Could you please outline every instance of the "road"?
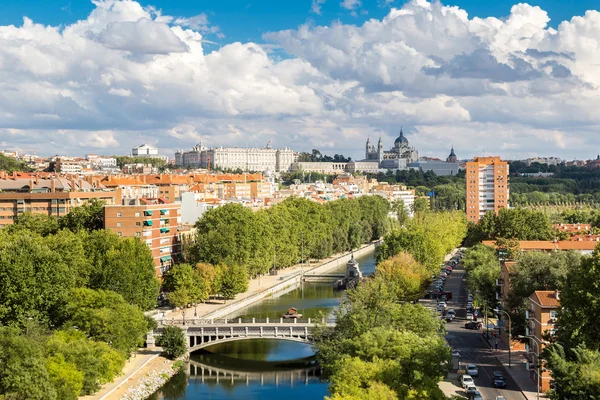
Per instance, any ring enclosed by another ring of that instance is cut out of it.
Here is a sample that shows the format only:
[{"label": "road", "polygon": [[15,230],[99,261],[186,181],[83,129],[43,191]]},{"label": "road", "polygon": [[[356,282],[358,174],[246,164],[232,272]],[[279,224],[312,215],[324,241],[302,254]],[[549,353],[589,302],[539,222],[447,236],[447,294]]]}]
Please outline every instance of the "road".
[{"label": "road", "polygon": [[[458,317],[452,322],[447,323],[447,339],[453,350],[460,351],[460,362],[461,366],[471,362],[479,366],[479,376],[473,379],[484,400],[493,399],[502,394],[507,400],[523,400],[524,396],[506,370],[495,357],[482,335],[482,330],[469,330],[464,328],[466,312],[465,307],[467,299],[466,284],[463,280],[466,272],[459,265],[448,277],[444,290],[453,292],[453,299],[448,302],[448,308],[455,308]],[[507,385],[506,389],[494,389],[491,377],[494,371],[501,371],[506,379]],[[456,380],[456,395],[465,395]]]}]

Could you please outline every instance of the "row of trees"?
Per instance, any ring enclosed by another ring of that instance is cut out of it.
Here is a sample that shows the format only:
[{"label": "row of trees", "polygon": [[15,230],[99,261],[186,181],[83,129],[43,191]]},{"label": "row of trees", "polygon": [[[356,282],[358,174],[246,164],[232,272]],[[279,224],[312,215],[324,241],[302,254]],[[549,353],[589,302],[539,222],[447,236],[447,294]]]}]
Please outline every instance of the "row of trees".
[{"label": "row of trees", "polygon": [[351,162],[351,157],[345,157],[340,154],[336,154],[332,157],[327,155],[323,155],[319,150],[313,149],[311,153],[305,152],[301,152],[298,157],[299,162]]},{"label": "row of trees", "polygon": [[425,210],[415,213],[414,217],[406,222],[404,226],[394,230],[386,236],[383,244],[378,247],[377,260],[380,262],[404,251],[408,252],[431,273],[436,272],[447,254],[461,244],[467,232],[467,223],[464,213],[457,211],[450,211],[434,212]]},{"label": "row of trees", "polygon": [[153,321],[144,317],[143,311],[155,307],[159,285],[155,276],[153,259],[147,246],[137,238],[122,238],[108,231],[97,230],[98,204],[83,206],[67,216],[59,219],[46,216],[25,214],[16,219],[14,224],[0,232],[0,314],[0,397],[20,399],[72,399],[97,391],[101,384],[111,381],[121,370],[125,361],[143,342],[146,332],[153,327]]},{"label": "row of trees", "polygon": [[238,204],[229,204],[209,211],[196,223],[197,235],[194,242],[186,248],[186,258],[191,264],[204,263],[214,265],[239,266],[246,270],[247,274],[251,277],[268,272],[272,268],[284,268],[296,264],[301,260],[322,259],[336,253],[350,250],[385,235],[390,226],[388,215],[391,205],[381,196],[363,196],[357,199],[343,199],[323,205],[303,198],[290,198],[268,209],[255,212]]},{"label": "row of trees", "polygon": [[521,208],[512,208],[510,209],[502,209],[496,214],[490,211],[484,215],[477,224],[469,224],[469,229],[466,241],[466,245],[475,245],[483,240],[487,240],[501,238],[506,238],[520,240],[553,240],[556,236],[556,232],[553,227],[547,214],[541,211]]}]

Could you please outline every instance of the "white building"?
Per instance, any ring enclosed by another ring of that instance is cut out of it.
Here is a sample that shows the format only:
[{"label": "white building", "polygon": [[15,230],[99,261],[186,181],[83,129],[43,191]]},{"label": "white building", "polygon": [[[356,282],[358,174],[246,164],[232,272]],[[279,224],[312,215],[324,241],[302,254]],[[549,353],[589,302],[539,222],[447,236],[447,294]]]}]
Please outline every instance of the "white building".
[{"label": "white building", "polygon": [[207,211],[211,209],[216,208],[226,203],[225,200],[215,199],[205,199],[204,193],[186,192],[181,195],[181,223],[191,225],[195,224],[200,217]]},{"label": "white building", "polygon": [[157,158],[165,161],[169,161],[167,156],[160,155],[157,148],[147,144],[142,144],[142,145],[132,148],[131,155],[134,157]]},{"label": "white building", "polygon": [[289,171],[292,164],[296,161],[298,154],[294,151],[288,148],[280,149],[272,149],[269,142],[265,148],[248,148],[226,147],[212,148],[204,147],[201,141],[189,151],[185,152],[181,150],[175,153],[175,159],[177,165],[211,169],[232,170],[239,169],[245,171],[264,171],[268,169],[275,172],[285,172]]}]

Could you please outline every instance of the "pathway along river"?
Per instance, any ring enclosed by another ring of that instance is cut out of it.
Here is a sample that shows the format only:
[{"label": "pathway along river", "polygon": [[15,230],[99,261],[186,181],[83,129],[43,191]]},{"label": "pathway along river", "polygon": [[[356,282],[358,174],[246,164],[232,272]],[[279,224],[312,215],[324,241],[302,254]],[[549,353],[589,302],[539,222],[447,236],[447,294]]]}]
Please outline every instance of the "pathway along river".
[{"label": "pathway along river", "polygon": [[[318,367],[314,367],[314,354],[311,345],[281,340],[265,340],[257,339],[231,342],[215,345],[192,353],[188,371],[183,371],[176,375],[157,392],[150,397],[151,400],[266,400],[274,399],[299,400],[323,399],[328,391],[328,384],[319,379]],[[301,286],[266,299],[238,312],[230,317],[253,318],[279,318],[291,307],[296,307],[304,318],[314,318],[321,312],[330,313],[338,305],[343,293],[334,291],[331,283],[303,283]],[[374,253],[356,259],[364,275],[370,275],[375,269]],[[338,272],[343,271],[346,266],[342,266]]]}]

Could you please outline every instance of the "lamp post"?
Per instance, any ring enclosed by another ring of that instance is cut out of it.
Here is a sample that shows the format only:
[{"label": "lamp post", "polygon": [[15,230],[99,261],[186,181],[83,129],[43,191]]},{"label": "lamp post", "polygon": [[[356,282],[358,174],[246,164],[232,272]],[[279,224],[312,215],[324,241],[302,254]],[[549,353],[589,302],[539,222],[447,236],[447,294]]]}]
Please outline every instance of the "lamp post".
[{"label": "lamp post", "polygon": [[509,360],[509,366],[507,367],[511,368],[511,343],[512,327],[512,323],[511,318],[509,313],[503,310],[497,309],[492,310],[497,314],[501,313],[505,313],[508,318],[509,322],[508,335],[508,340]]},{"label": "lamp post", "polygon": [[540,352],[540,346],[537,342],[533,336],[525,336],[519,335],[518,338],[522,339],[527,338],[537,346],[536,361],[535,367],[536,367],[537,382],[536,386],[537,392],[536,399],[539,400],[540,398]]}]

